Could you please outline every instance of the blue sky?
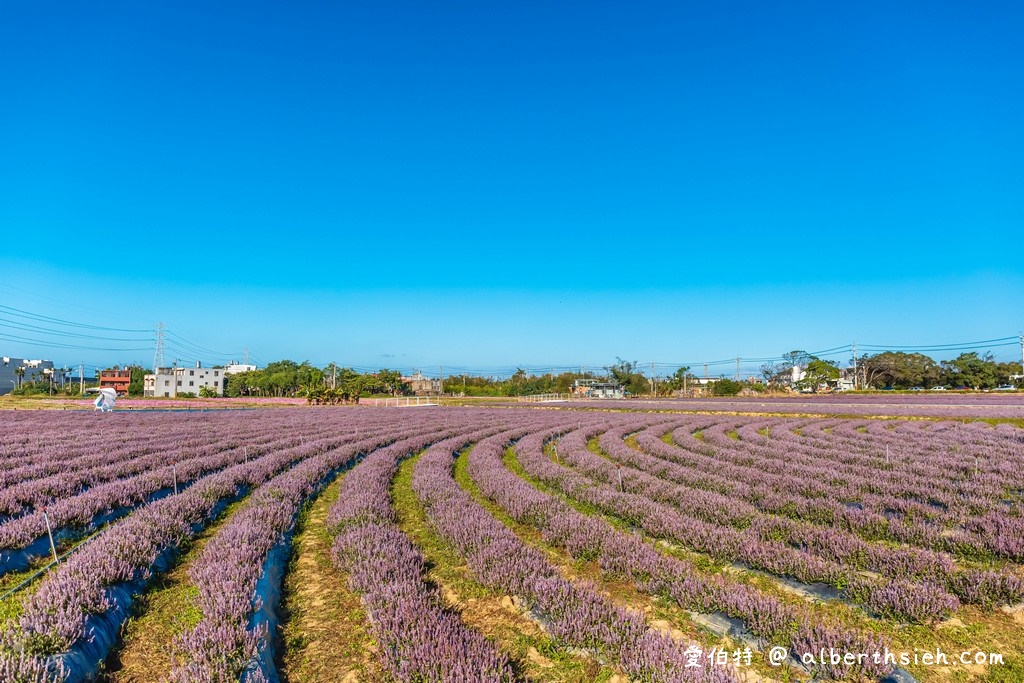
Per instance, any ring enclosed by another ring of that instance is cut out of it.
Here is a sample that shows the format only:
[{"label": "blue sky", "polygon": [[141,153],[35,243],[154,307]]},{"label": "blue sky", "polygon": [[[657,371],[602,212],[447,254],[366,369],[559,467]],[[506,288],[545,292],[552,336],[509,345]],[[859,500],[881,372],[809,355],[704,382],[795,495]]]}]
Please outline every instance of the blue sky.
[{"label": "blue sky", "polygon": [[[245,346],[264,362],[282,357],[365,366],[502,368],[609,364],[617,357],[666,363],[775,355],[794,348],[823,349],[849,343],[936,344],[1006,337],[1024,329],[1024,276],[1019,247],[1024,217],[1024,58],[1019,48],[1024,6],[1007,1],[977,9],[962,3],[553,3],[303,3],[5,3],[0,3],[0,238],[0,303],[54,318],[129,329],[153,327],[158,320],[192,344],[239,358]],[[152,352],[41,347],[0,322],[3,355],[47,356],[63,363],[152,362]],[[1014,347],[999,347],[996,355],[1017,358]]]}]

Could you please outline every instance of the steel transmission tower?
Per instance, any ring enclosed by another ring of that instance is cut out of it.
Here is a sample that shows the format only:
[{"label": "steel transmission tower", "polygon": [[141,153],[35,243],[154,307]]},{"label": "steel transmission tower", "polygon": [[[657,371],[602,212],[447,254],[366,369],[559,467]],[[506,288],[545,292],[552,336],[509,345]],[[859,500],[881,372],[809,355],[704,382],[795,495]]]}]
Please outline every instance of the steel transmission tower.
[{"label": "steel transmission tower", "polygon": [[156,337],[153,372],[156,373],[158,368],[164,366],[164,334],[165,328],[163,322],[158,322],[156,330]]}]

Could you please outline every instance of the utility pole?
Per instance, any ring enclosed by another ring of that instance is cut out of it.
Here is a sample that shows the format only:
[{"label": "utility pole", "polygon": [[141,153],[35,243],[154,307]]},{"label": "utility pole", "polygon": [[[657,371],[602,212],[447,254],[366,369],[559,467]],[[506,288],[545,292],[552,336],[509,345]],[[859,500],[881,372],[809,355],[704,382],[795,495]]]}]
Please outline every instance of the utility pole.
[{"label": "utility pole", "polygon": [[739,382],[740,380],[740,364],[741,360],[738,356],[735,360],[736,360],[736,372],[735,381]]},{"label": "utility pole", "polygon": [[443,394],[443,377],[444,379],[443,370],[443,364],[439,368],[439,394]]},{"label": "utility pole", "polygon": [[172,373],[172,397],[176,398],[177,376],[177,369],[178,359],[175,359],[174,361]]},{"label": "utility pole", "polygon": [[84,361],[80,364],[79,371],[80,391],[80,395],[84,395]]},{"label": "utility pole", "polygon": [[708,364],[704,362],[704,374],[705,384],[707,383],[706,381],[708,378]]},{"label": "utility pole", "polygon": [[1019,336],[1020,341],[1022,358],[1021,365],[1022,363],[1022,383],[1024,383],[1024,333]]},{"label": "utility pole", "polygon": [[855,340],[852,346],[853,360],[854,382],[854,389],[857,390],[858,386],[858,380],[857,357],[857,348]]},{"label": "utility pole", "polygon": [[651,379],[652,395],[656,396],[656,385],[654,375],[654,363],[653,360],[650,364],[651,368]]}]

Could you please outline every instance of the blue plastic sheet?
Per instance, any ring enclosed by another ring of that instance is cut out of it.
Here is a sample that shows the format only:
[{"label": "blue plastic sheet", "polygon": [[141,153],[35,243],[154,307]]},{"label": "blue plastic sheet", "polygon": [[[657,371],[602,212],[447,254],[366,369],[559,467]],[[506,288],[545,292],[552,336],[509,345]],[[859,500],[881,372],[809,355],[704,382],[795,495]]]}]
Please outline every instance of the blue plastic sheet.
[{"label": "blue plastic sheet", "polygon": [[[149,581],[140,579],[135,581],[122,583],[106,588],[106,594],[111,607],[101,614],[88,615],[85,625],[87,638],[79,641],[68,651],[54,657],[54,665],[58,660],[62,662],[68,674],[66,681],[72,683],[96,680],[101,666],[118,640],[121,627],[131,613],[131,607],[135,597],[143,592]],[[172,548],[162,553],[153,567],[153,573],[166,571],[173,563],[178,548]]]},{"label": "blue plastic sheet", "polygon": [[[180,547],[170,547],[159,555],[151,567],[151,572],[143,578],[106,587],[106,594],[111,606],[105,613],[88,615],[85,622],[86,638],[78,641],[69,651],[51,657],[52,664],[55,668],[59,660],[63,664],[68,673],[65,679],[66,683],[84,683],[97,680],[102,665],[119,639],[120,629],[131,613],[133,600],[144,591],[154,576],[167,571],[173,566],[179,552]],[[242,498],[248,492],[247,488],[239,491],[236,495],[218,502],[211,511],[209,518],[214,517],[232,503]],[[206,521],[191,525],[192,532],[197,533],[207,525]]]},{"label": "blue plastic sheet", "polygon": [[[106,523],[122,518],[142,506],[163,498],[173,493],[173,486],[153,493],[137,506],[123,506],[97,515],[84,527],[61,527],[53,530],[54,542],[59,544],[65,541],[79,539]],[[23,571],[29,568],[32,562],[51,554],[48,535],[43,534],[28,545],[19,549],[0,551],[0,574]],[[184,486],[179,486],[179,491],[184,490]]]},{"label": "blue plastic sheet", "polygon": [[[107,595],[112,607],[102,614],[89,616],[86,621],[86,633],[92,637],[87,641],[80,641],[69,651],[50,658],[54,665],[60,660],[69,672],[65,683],[87,683],[97,679],[101,666],[119,639],[120,629],[129,616],[134,599],[144,591],[153,575],[165,572],[173,566],[179,548],[168,548],[154,563],[150,577],[107,587]],[[261,576],[257,583],[255,597],[260,603],[260,609],[255,612],[249,623],[250,630],[266,625],[267,637],[255,660],[239,679],[245,683],[256,669],[260,670],[270,683],[280,683],[275,662],[275,640],[279,621],[277,610],[280,601],[283,578],[289,559],[293,534],[298,517],[297,512],[288,530],[266,558]],[[341,473],[349,469],[365,457],[361,455],[345,465],[332,471],[319,482],[310,497],[314,497]],[[230,498],[220,501],[213,509],[208,518],[214,517],[230,504],[242,498],[249,492],[247,488]],[[193,525],[192,532],[197,532],[206,526],[206,521]]]},{"label": "blue plastic sheet", "polygon": [[[240,676],[240,683],[251,683],[253,672],[259,670],[269,683],[280,683],[275,661],[277,632],[279,621],[277,609],[280,601],[283,579],[290,558],[292,541],[298,517],[297,511],[288,530],[270,552],[264,563],[262,574],[256,585],[254,605],[259,604],[259,609],[254,612],[249,624],[250,632],[266,626],[266,637],[249,668]],[[316,496],[340,474],[354,466],[364,458],[360,456],[345,465],[332,471],[319,482],[307,500]]]},{"label": "blue plastic sheet", "polygon": [[252,617],[249,624],[250,631],[266,626],[266,638],[249,670],[243,673],[241,681],[248,681],[252,670],[259,669],[269,683],[280,683],[275,663],[276,649],[276,635],[279,622],[278,611],[284,574],[288,563],[295,526],[293,521],[292,527],[269,553],[263,567],[263,571],[255,589],[255,597],[259,604],[259,608]]}]

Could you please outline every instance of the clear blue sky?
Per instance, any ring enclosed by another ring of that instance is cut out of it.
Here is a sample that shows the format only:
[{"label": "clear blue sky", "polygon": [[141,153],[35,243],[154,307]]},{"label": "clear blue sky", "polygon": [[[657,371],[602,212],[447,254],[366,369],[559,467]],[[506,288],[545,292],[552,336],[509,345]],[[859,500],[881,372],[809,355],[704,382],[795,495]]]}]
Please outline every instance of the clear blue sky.
[{"label": "clear blue sky", "polygon": [[[240,358],[245,345],[263,362],[283,357],[366,366],[503,368],[609,364],[617,357],[665,362],[776,355],[793,348],[822,349],[850,343],[935,344],[1005,337],[1024,329],[1024,64],[1022,3],[581,3],[215,3],[0,2],[0,303],[59,319],[111,327],[152,328],[158,320],[194,344]],[[51,357],[61,363],[152,362],[152,351],[62,349],[9,338],[55,340],[0,322],[0,355]],[[110,349],[72,337],[61,337],[67,344]],[[1016,359],[1019,350],[1004,346],[996,355]]]}]

